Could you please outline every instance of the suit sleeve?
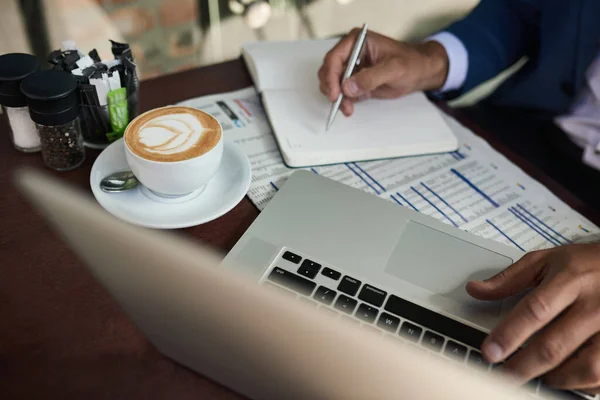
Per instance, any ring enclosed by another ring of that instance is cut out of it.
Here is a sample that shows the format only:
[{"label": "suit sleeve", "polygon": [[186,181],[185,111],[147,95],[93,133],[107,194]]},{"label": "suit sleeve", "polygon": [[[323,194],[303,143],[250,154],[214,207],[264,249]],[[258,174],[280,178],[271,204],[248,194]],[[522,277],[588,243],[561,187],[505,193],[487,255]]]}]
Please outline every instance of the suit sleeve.
[{"label": "suit sleeve", "polygon": [[478,85],[497,75],[536,48],[539,32],[539,0],[481,0],[471,13],[461,20],[451,25],[445,30],[458,38],[466,48],[468,56],[468,69],[463,85],[457,89],[444,94],[444,98],[454,98],[472,89]]}]

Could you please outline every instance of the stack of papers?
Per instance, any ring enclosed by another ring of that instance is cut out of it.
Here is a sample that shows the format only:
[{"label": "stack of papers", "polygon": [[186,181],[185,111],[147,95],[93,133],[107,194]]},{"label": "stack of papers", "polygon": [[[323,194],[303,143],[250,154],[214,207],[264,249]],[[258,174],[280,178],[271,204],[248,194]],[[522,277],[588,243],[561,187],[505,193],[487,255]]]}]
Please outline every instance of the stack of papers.
[{"label": "stack of papers", "polygon": [[[395,203],[400,207],[408,207],[471,233],[528,251],[554,247],[565,244],[597,241],[600,237],[600,229],[567,205],[495,150],[485,141],[450,117],[443,116],[460,142],[459,149],[450,153],[366,162],[351,162],[321,167],[303,168]],[[253,87],[239,91],[189,100],[180,104],[198,108],[215,116],[223,126],[225,136],[239,145],[251,161],[253,176],[248,196],[261,211],[295,169],[288,168],[284,163],[257,92]]]}]

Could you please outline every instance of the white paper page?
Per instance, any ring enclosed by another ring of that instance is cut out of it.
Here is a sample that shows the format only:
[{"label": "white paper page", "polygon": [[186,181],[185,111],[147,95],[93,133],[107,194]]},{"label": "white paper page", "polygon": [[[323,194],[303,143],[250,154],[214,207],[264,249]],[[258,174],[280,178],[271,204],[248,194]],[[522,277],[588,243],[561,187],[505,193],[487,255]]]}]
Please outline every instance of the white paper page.
[{"label": "white paper page", "polygon": [[597,228],[592,235],[587,225],[570,213],[564,214],[542,202],[527,200],[508,207],[502,208],[480,220],[475,221],[466,227],[468,231],[482,237],[498,241],[528,251],[543,249],[573,243],[583,243],[598,240],[598,232]]},{"label": "white paper page", "polygon": [[457,140],[436,107],[429,102],[423,93],[416,93],[396,99],[390,100],[373,99],[355,104],[355,111],[350,119],[339,112],[334,123],[327,132],[325,129],[331,104],[319,91],[316,78],[313,85],[294,91],[272,91],[263,93],[263,100],[283,153],[289,165],[294,166],[333,164],[353,160],[369,160],[411,155],[437,153],[457,149]]},{"label": "white paper page", "polygon": [[268,41],[248,43],[242,47],[245,58],[250,58],[256,74],[255,80],[259,91],[293,89],[300,88],[311,82],[317,82],[317,72],[327,52],[337,43],[338,39],[326,39],[324,40],[310,40],[275,42]]},{"label": "white paper page", "polygon": [[[459,139],[460,147],[458,151],[445,154],[368,162],[352,163],[305,169],[367,192],[402,206],[412,208],[471,233],[528,251],[574,242],[578,243],[596,241],[600,238],[600,229],[567,205],[492,148],[489,144],[449,117],[443,116]],[[251,161],[253,177],[248,196],[261,211],[295,169],[285,167],[255,89],[250,88],[240,91],[190,100],[182,104],[195,106],[213,114],[226,127],[225,134],[239,144]]]}]

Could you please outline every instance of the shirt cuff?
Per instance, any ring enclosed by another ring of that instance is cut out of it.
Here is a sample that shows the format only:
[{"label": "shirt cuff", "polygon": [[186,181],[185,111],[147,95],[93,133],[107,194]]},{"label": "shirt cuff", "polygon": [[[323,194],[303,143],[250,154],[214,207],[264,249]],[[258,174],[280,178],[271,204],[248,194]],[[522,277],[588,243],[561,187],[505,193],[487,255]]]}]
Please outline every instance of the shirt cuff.
[{"label": "shirt cuff", "polygon": [[448,75],[442,88],[437,92],[441,93],[456,90],[462,87],[466,79],[468,68],[468,55],[467,50],[462,41],[452,33],[443,31],[427,38],[425,41],[436,41],[443,46],[447,54],[449,61]]}]

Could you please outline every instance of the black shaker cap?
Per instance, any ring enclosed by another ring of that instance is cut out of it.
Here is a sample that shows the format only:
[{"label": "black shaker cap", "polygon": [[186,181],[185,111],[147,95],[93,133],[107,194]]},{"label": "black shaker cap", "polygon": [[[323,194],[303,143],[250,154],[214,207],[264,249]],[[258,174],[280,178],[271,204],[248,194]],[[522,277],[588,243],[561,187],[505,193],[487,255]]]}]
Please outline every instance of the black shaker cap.
[{"label": "black shaker cap", "polygon": [[23,107],[27,105],[26,97],[21,93],[20,86],[23,79],[39,70],[40,66],[39,62],[35,56],[29,54],[19,53],[8,53],[0,56],[0,104],[9,107]]},{"label": "black shaker cap", "polygon": [[60,70],[43,70],[30,75],[21,82],[21,92],[26,96],[29,109],[32,120],[39,124],[49,126],[55,126],[64,124],[73,121],[79,114],[79,108],[77,94],[77,83],[75,78],[71,73]]}]

